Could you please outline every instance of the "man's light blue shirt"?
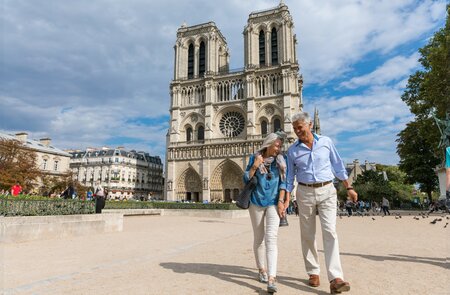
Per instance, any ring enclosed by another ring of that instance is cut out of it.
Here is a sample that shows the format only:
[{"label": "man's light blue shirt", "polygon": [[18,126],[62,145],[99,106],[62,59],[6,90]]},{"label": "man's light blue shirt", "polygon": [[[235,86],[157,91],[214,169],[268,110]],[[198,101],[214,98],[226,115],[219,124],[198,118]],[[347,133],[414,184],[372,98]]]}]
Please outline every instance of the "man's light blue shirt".
[{"label": "man's light blue shirt", "polygon": [[344,164],[335,147],[332,141],[329,137],[313,134],[314,137],[312,149],[310,148],[299,140],[295,142],[289,147],[287,155],[288,156],[287,167],[287,191],[291,193],[294,187],[295,176],[298,183],[299,182],[309,184],[328,181],[332,180],[336,177],[341,180],[346,180],[348,177]]}]

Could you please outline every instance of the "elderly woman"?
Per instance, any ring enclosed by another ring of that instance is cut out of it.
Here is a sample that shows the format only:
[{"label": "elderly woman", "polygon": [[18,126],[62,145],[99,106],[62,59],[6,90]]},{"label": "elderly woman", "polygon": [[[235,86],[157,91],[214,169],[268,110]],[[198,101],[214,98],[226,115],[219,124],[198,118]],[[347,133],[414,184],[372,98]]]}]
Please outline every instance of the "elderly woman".
[{"label": "elderly woman", "polygon": [[[244,181],[247,183],[253,176],[257,178],[258,183],[251,196],[249,210],[251,220],[254,234],[254,242],[253,246],[256,263],[259,270],[258,278],[260,282],[267,283],[267,291],[272,293],[277,291],[276,280],[278,248],[277,245],[277,238],[280,219],[285,214],[285,210],[289,204],[289,199],[285,198],[286,180],[286,160],[280,153],[282,145],[282,136],[271,132],[265,139],[259,151],[250,156],[249,162],[244,175]],[[265,258],[267,258],[267,270],[265,266]]]}]

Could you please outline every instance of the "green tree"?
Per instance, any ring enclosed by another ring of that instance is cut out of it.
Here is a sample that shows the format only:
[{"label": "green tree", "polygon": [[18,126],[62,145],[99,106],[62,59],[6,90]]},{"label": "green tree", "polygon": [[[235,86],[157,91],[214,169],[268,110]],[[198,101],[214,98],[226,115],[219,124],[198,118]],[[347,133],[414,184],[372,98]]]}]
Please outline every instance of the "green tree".
[{"label": "green tree", "polygon": [[406,173],[406,179],[411,183],[418,183],[422,191],[426,192],[430,200],[433,192],[437,187],[438,181],[434,169],[438,164],[443,162],[444,154],[438,148],[440,137],[439,130],[432,116],[434,114],[440,118],[445,118],[447,112],[450,112],[450,22],[449,18],[450,8],[450,3],[447,7],[447,17],[445,27],[436,32],[427,45],[419,50],[421,56],[419,60],[423,68],[410,76],[406,89],[401,99],[409,106],[410,110],[415,116],[413,121],[407,124],[406,128],[398,134],[397,144],[397,152],[400,158],[400,169]]},{"label": "green tree", "polygon": [[386,172],[387,177],[390,182],[405,183],[407,183],[406,178],[406,173],[401,170],[400,170],[398,166],[391,166],[387,165],[377,164],[376,166],[376,170],[378,171],[382,171]]},{"label": "green tree", "polygon": [[400,137],[398,141],[397,151],[400,157],[400,169],[406,172],[406,179],[409,184],[419,183],[419,189],[427,194],[429,199],[431,200],[432,192],[436,189],[438,182],[434,169],[440,162],[440,159],[434,154],[426,137],[427,130],[421,125],[422,123],[416,121],[408,123],[406,128],[400,132]]},{"label": "green tree", "polygon": [[388,180],[391,187],[394,192],[395,198],[399,198],[400,202],[404,202],[408,203],[412,201],[413,197],[413,193],[414,187],[407,179],[407,174],[400,170],[398,166],[377,165],[377,171],[384,171],[386,174]]},{"label": "green tree", "polygon": [[390,184],[389,181],[385,180],[382,173],[372,170],[368,170],[357,176],[357,180],[353,184],[353,186],[359,195],[359,199],[366,200],[371,200],[379,202],[381,201],[382,197],[386,197],[391,200],[395,197],[395,193]]}]

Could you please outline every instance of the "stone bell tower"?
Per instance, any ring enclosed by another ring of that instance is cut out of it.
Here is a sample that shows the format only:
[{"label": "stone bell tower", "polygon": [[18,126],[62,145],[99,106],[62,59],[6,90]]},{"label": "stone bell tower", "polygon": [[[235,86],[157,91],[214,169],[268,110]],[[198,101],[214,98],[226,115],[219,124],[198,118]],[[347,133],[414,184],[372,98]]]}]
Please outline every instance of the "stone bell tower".
[{"label": "stone bell tower", "polygon": [[231,202],[242,188],[242,177],[248,158],[261,144],[263,139],[268,133],[280,130],[284,130],[292,141],[295,136],[292,132],[290,117],[302,108],[302,99],[301,94],[302,82],[296,57],[296,38],[293,32],[293,23],[287,6],[281,2],[278,6],[270,9],[250,13],[247,24],[244,29],[244,39],[245,61],[244,68],[237,70],[229,70],[229,55],[226,39],[213,22],[190,26],[182,25],[177,32],[177,39],[175,44],[174,77],[170,85],[171,102],[170,109],[170,126],[167,136],[166,169],[166,200],[174,200],[221,202]]}]

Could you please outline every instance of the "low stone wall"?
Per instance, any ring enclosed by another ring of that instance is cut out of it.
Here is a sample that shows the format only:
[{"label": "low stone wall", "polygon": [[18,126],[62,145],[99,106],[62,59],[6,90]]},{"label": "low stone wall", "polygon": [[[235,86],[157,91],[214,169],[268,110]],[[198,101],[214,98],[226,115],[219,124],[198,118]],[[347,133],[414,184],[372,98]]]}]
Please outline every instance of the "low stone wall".
[{"label": "low stone wall", "polygon": [[0,242],[5,243],[9,243],[22,242],[34,240],[56,238],[70,236],[78,236],[96,233],[113,232],[119,232],[123,230],[123,214],[119,213],[112,213],[110,214],[93,214],[71,215],[45,216],[32,216],[10,217],[0,217]]},{"label": "low stone wall", "polygon": [[241,218],[249,216],[248,210],[214,210],[198,209],[200,210],[192,209],[162,209],[161,215],[168,216],[188,216],[195,217],[218,218]]},{"label": "low stone wall", "polygon": [[161,215],[161,211],[164,209],[104,209],[102,210],[102,214],[105,213],[105,214],[116,213],[120,213],[124,215],[124,216],[143,215]]},{"label": "low stone wall", "polygon": [[219,210],[197,209],[105,209],[101,212],[106,214],[113,213],[120,213],[124,215],[124,216],[143,215],[180,216],[202,217],[211,218],[240,218],[249,216],[248,210]]}]

